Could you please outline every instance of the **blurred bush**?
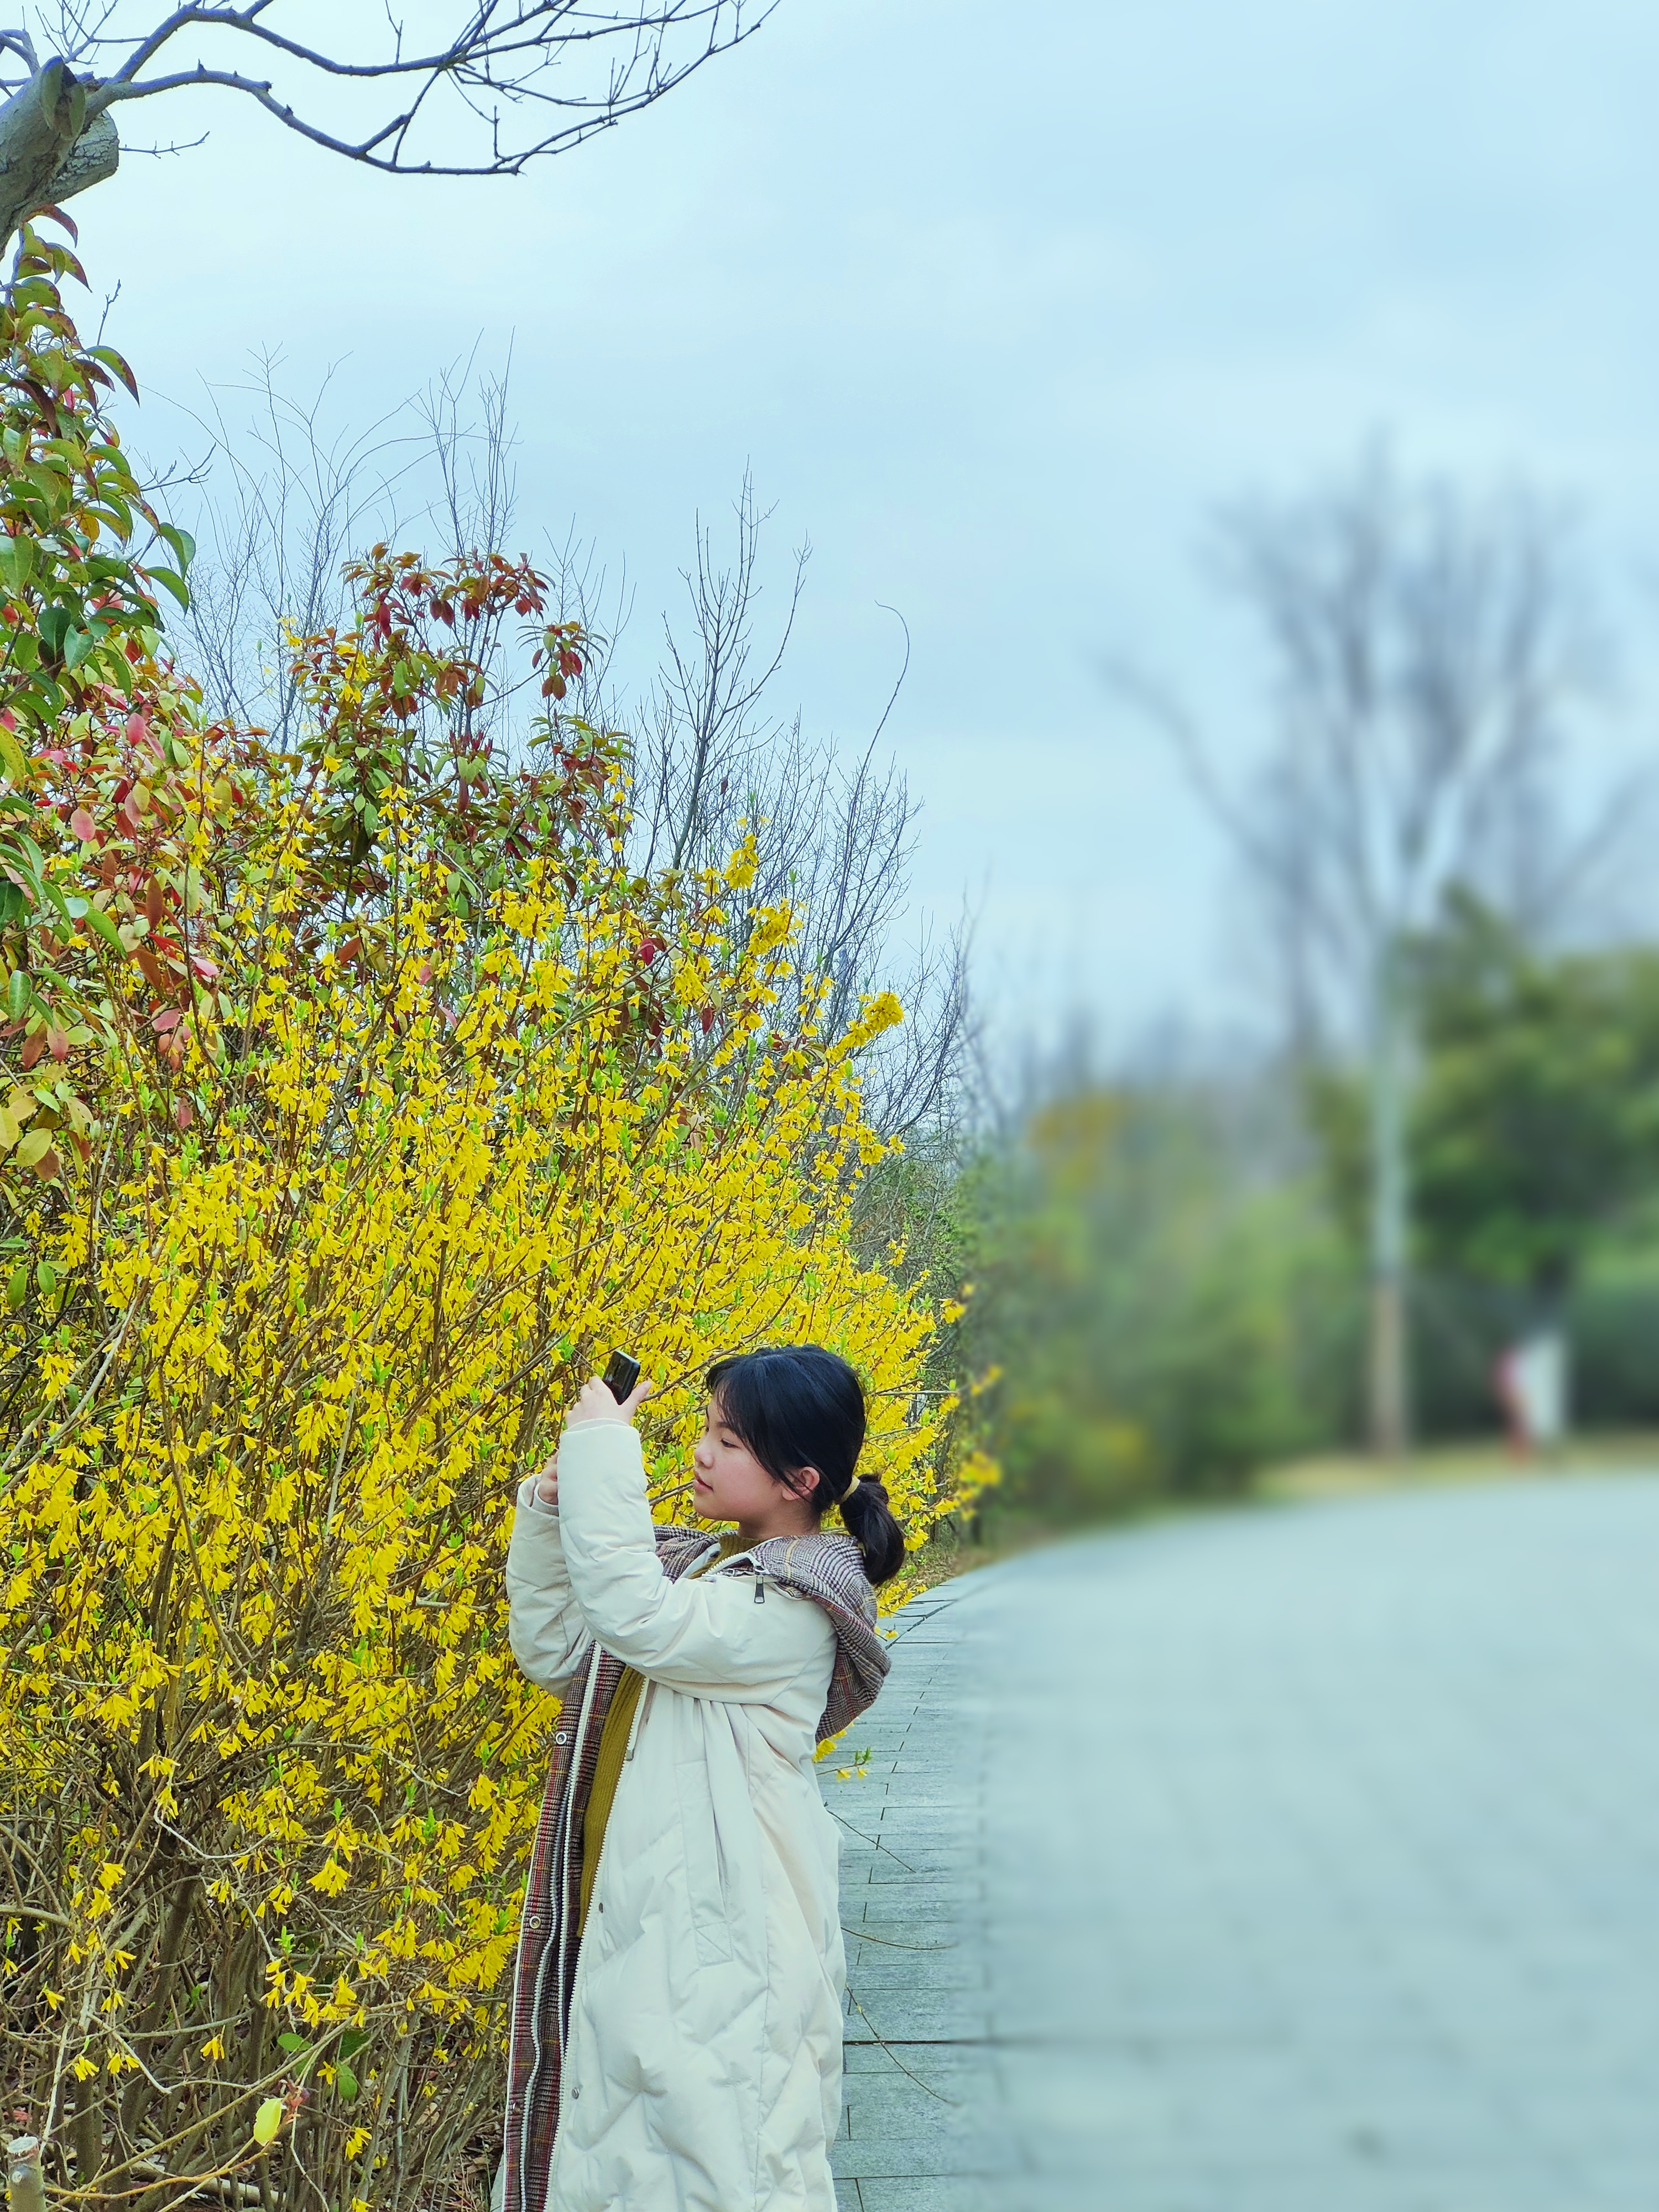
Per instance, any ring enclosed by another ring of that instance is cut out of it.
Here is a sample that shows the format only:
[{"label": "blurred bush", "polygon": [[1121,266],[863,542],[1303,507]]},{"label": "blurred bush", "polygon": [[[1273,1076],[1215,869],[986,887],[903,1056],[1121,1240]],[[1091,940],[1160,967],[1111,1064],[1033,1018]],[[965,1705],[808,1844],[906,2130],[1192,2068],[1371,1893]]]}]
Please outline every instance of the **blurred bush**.
[{"label": "blurred bush", "polygon": [[1084,1085],[1036,1107],[1002,1144],[988,1147],[966,1174],[974,1290],[963,1328],[969,1368],[986,1390],[990,1440],[1005,1474],[988,1514],[1073,1522],[1171,1497],[1203,1498],[1235,1492],[1260,1464],[1321,1443],[1348,1425],[1361,1315],[1352,1264],[1312,1182],[1303,1173],[1271,1172],[1238,1124],[1236,1099],[1182,1085],[1109,1088]]}]

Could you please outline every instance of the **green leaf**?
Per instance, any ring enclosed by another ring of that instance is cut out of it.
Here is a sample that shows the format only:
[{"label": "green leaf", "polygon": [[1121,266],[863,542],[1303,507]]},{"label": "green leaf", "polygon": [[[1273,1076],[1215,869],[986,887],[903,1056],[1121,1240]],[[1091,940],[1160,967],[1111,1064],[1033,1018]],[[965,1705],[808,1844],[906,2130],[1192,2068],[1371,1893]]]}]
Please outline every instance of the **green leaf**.
[{"label": "green leaf", "polygon": [[38,1128],[27,1133],[21,1140],[14,1156],[18,1164],[27,1167],[34,1165],[52,1149],[53,1132],[46,1128]]},{"label": "green leaf", "polygon": [[45,501],[48,516],[55,520],[65,505],[71,482],[67,473],[53,467],[43,460],[27,463],[21,472],[21,480],[34,489]]},{"label": "green leaf", "polygon": [[338,2049],[341,2059],[349,2060],[369,2042],[369,2034],[366,2029],[349,2028],[343,2032],[339,2039]]},{"label": "green leaf", "polygon": [[100,343],[88,349],[89,356],[112,370],[121,380],[136,400],[140,397],[138,388],[133,372],[123,356],[113,348]]},{"label": "green leaf", "polygon": [[343,2063],[337,2063],[335,2069],[335,2085],[347,2102],[355,2100],[359,2092],[359,2085],[356,2075],[349,2066]]},{"label": "green leaf", "polygon": [[307,2038],[289,2030],[281,2034],[276,2038],[278,2047],[284,2051],[291,2054],[301,2051],[307,2048]]},{"label": "green leaf", "polygon": [[175,553],[181,573],[187,573],[192,562],[196,549],[194,538],[181,528],[162,521],[157,526],[159,534]]},{"label": "green leaf", "polygon": [[18,1142],[23,1126],[37,1112],[40,1101],[35,1095],[22,1088],[14,1086],[0,1105],[0,1152],[9,1152]]},{"label": "green leaf", "polygon": [[66,921],[73,923],[76,918],[70,911],[69,900],[56,881],[49,877],[43,877],[41,889],[45,902],[56,908]]},{"label": "green leaf", "polygon": [[147,573],[152,580],[163,586],[173,597],[183,609],[187,611],[191,603],[189,589],[183,577],[163,566],[149,569]]},{"label": "green leaf", "polygon": [[117,926],[109,916],[94,906],[89,905],[82,919],[94,929],[112,948],[124,957],[127,957],[127,948],[120,938]]},{"label": "green leaf", "polygon": [[29,580],[34,568],[34,540],[27,535],[0,535],[0,578],[12,592],[21,592]]},{"label": "green leaf", "polygon": [[8,1012],[12,1022],[21,1022],[27,1013],[33,997],[32,980],[26,970],[20,969],[12,972],[8,987]]},{"label": "green leaf", "polygon": [[5,1295],[7,1307],[15,1312],[22,1306],[27,1297],[29,1279],[27,1262],[20,1261],[13,1268],[7,1281]]},{"label": "green leaf", "polygon": [[275,2138],[281,2125],[284,2110],[283,2101],[280,2098],[271,2097],[263,2100],[258,2109],[252,2128],[253,2140],[263,2148],[268,2146]]},{"label": "green leaf", "polygon": [[28,779],[28,763],[14,734],[0,724],[0,765],[3,765],[6,775],[14,785],[21,786]]},{"label": "green leaf", "polygon": [[79,666],[93,651],[98,640],[86,629],[72,629],[67,634],[64,651],[64,664],[71,671]]}]

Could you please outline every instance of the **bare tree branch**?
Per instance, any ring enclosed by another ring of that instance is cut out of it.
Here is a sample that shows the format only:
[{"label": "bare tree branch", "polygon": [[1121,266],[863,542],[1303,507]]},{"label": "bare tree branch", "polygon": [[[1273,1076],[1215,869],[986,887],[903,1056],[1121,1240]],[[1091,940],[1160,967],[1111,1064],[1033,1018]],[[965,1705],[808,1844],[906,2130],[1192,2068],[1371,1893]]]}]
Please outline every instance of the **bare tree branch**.
[{"label": "bare tree branch", "polygon": [[[872,1054],[865,1074],[866,1102],[878,1127],[896,1134],[936,1115],[958,1090],[971,1031],[965,921],[944,935],[926,927],[908,956],[893,941],[908,894],[918,808],[901,773],[878,751],[908,660],[908,632],[897,682],[875,730],[855,757],[805,738],[799,713],[785,717],[768,706],[801,600],[810,548],[797,549],[775,636],[763,647],[756,635],[762,597],[761,546],[766,518],[746,476],[735,506],[735,550],[729,566],[717,560],[711,530],[698,520],[696,567],[684,573],[689,619],[682,630],[665,617],[664,653],[653,684],[631,705],[614,697],[602,662],[579,709],[586,719],[631,728],[635,820],[641,872],[721,866],[745,828],[755,832],[761,866],[750,895],[757,905],[788,900],[800,920],[795,963],[781,1023],[798,1025],[811,1006],[831,1033],[854,1019],[865,996],[884,987],[897,989],[907,1018]],[[569,613],[594,628],[591,589],[578,562],[561,570]]]},{"label": "bare tree branch", "polygon": [[[741,44],[765,22],[779,0],[641,0],[631,6],[599,6],[587,0],[471,0],[445,40],[405,53],[402,27],[387,14],[376,46],[355,54],[289,35],[275,20],[285,0],[249,0],[242,7],[191,1],[155,21],[139,0],[112,0],[93,20],[70,0],[55,9],[57,54],[40,64],[35,40],[23,28],[0,32],[0,51],[17,56],[29,73],[0,109],[0,240],[33,212],[114,173],[119,154],[113,113],[132,101],[217,88],[252,100],[283,126],[326,150],[386,173],[458,176],[517,175],[533,161],[568,149],[650,106],[715,57]],[[345,94],[348,110],[369,103],[360,121],[342,120],[332,87]],[[271,64],[280,75],[244,66],[240,58]]]},{"label": "bare tree branch", "polygon": [[[641,874],[723,867],[745,829],[755,833],[760,867],[749,896],[756,906],[789,902],[799,929],[778,1023],[798,1030],[811,1013],[830,1031],[845,1028],[869,994],[896,988],[907,1017],[866,1054],[863,1080],[873,1123],[890,1135],[936,1121],[958,1094],[971,1038],[967,926],[921,927],[913,945],[898,941],[908,896],[918,808],[901,773],[879,751],[909,657],[908,629],[902,664],[874,732],[855,754],[806,738],[799,714],[781,714],[770,704],[804,588],[808,548],[795,551],[773,635],[762,639],[763,514],[746,477],[735,504],[732,557],[720,559],[712,529],[699,519],[682,616],[665,622],[659,665],[643,684],[624,686],[617,654],[633,605],[625,573],[613,588],[585,546],[568,539],[550,562],[559,617],[581,622],[588,645],[562,709],[592,726],[629,733],[635,857]],[[196,531],[201,544],[192,569],[191,658],[213,713],[270,727],[289,743],[300,710],[282,641],[349,617],[339,568],[368,538],[438,539],[447,555],[485,556],[507,549],[516,503],[507,372],[483,374],[468,356],[398,410],[356,436],[330,432],[326,387],[298,401],[283,392],[277,360],[259,360],[246,386],[214,392],[190,419],[213,464]],[[497,732],[510,755],[529,733],[509,726]]]}]

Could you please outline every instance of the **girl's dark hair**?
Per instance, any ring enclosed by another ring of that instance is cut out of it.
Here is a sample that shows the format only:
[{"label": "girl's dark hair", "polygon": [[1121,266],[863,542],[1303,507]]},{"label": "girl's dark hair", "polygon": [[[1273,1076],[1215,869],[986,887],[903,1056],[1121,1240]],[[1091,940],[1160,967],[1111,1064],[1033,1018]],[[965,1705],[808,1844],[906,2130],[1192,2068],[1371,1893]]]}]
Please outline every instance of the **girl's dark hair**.
[{"label": "girl's dark hair", "polygon": [[904,1536],[890,1510],[884,1485],[868,1475],[852,1486],[866,1428],[866,1402],[859,1378],[845,1359],[817,1346],[808,1345],[757,1349],[717,1362],[708,1372],[707,1383],[724,1422],[774,1478],[793,1489],[802,1469],[816,1469],[818,1480],[805,1500],[817,1518],[835,1504],[860,1548],[870,1583],[878,1585],[896,1575],[904,1559]]}]

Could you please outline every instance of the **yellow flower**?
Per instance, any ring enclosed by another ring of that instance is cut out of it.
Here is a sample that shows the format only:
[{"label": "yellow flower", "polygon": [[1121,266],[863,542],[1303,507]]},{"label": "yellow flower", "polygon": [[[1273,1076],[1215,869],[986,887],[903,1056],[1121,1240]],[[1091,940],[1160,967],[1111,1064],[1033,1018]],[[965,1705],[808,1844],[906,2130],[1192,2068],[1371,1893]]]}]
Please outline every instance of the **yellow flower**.
[{"label": "yellow flower", "polygon": [[758,869],[758,849],[752,833],[745,834],[729,859],[723,872],[723,879],[726,885],[735,890],[746,889],[754,880]]}]

